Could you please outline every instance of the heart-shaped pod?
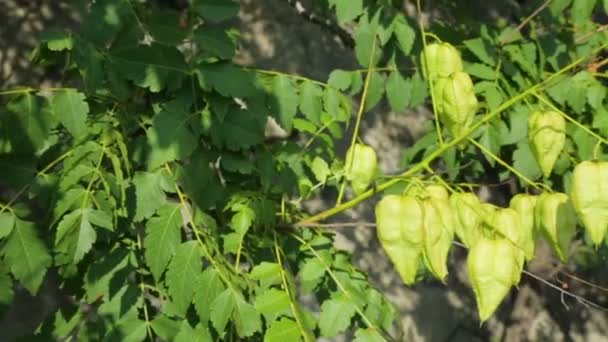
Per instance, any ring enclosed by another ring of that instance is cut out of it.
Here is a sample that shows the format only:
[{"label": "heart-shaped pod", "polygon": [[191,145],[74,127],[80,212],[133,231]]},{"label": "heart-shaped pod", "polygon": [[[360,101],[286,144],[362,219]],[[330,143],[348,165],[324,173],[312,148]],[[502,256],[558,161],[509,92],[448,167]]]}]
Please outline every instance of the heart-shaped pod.
[{"label": "heart-shaped pod", "polygon": [[559,113],[552,111],[547,111],[543,112],[537,111],[532,114],[528,120],[528,131],[530,146],[533,154],[539,165],[544,176],[547,177],[551,174],[553,167],[564,147],[566,138],[565,130],[566,126],[565,119]]},{"label": "heart-shaped pod", "polygon": [[538,235],[535,226],[535,208],[537,203],[538,197],[534,195],[524,194],[518,194],[511,198],[509,206],[517,212],[520,220],[520,224],[519,227],[523,237],[522,240],[521,245],[524,250],[526,260],[529,261],[534,257],[536,240]]},{"label": "heart-shaped pod", "polygon": [[455,47],[448,43],[432,43],[427,45],[423,50],[420,57],[424,76],[433,79],[440,77],[447,77],[455,72],[463,70],[463,63],[459,52]]},{"label": "heart-shaped pod", "polygon": [[481,226],[483,211],[479,199],[475,194],[468,192],[461,193],[453,193],[450,198],[450,205],[454,214],[454,231],[461,241],[469,248],[475,244],[481,235],[480,224]]},{"label": "heart-shaped pod", "polygon": [[367,145],[356,143],[353,148],[348,150],[345,163],[346,167],[346,177],[350,182],[355,194],[359,194],[365,191],[369,186],[373,180],[376,174],[378,166],[376,151],[371,147]]},{"label": "heart-shaped pod", "polygon": [[563,193],[543,193],[539,196],[535,212],[536,225],[543,234],[558,257],[562,262],[566,262],[568,258],[568,254],[571,242],[576,232],[576,215],[571,202],[567,195]]},{"label": "heart-shaped pod", "polygon": [[377,232],[381,245],[394,265],[405,284],[410,285],[415,283],[422,255],[423,227],[424,214],[422,204],[415,198],[410,196],[388,195],[380,200],[375,208]]},{"label": "heart-shaped pod", "polygon": [[481,237],[477,243],[470,249],[467,258],[467,270],[475,295],[478,307],[479,318],[482,322],[486,320],[493,314],[504,298],[509,292],[512,285],[512,278],[517,268],[514,249],[512,243],[504,239],[489,239],[485,237]]},{"label": "heart-shaped pod", "polygon": [[576,166],[573,173],[571,189],[571,196],[573,205],[584,226],[592,241],[596,246],[602,243],[608,230],[608,162],[594,161],[584,161]]}]

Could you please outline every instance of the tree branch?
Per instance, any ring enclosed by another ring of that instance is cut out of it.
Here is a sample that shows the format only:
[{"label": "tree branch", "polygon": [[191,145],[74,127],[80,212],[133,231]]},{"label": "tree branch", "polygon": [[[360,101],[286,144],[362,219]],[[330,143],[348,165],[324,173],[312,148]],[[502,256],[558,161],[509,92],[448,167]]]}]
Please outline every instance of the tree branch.
[{"label": "tree branch", "polygon": [[355,47],[355,42],[351,34],[341,27],[336,23],[329,19],[320,17],[303,7],[301,1],[295,0],[287,0],[287,3],[304,19],[312,23],[325,29],[338,36],[342,43],[342,44],[351,49]]}]

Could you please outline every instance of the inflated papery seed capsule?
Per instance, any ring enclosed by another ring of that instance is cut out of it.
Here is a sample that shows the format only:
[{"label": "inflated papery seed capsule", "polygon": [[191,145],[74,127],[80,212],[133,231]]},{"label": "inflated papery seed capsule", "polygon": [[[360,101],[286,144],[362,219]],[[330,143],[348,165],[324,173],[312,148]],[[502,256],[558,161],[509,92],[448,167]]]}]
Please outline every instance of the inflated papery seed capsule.
[{"label": "inflated papery seed capsule", "polygon": [[602,243],[608,230],[608,162],[596,161],[584,161],[576,166],[573,173],[571,191],[571,199],[574,207],[592,241],[596,246]]},{"label": "inflated papery seed capsule", "polygon": [[521,247],[523,239],[523,234],[519,226],[520,224],[519,214],[513,208],[499,208],[495,210],[490,223],[491,227],[498,233],[499,237],[505,239],[511,243],[514,250],[513,252],[515,264],[517,266],[514,270],[512,281],[512,285],[517,285],[521,278],[525,256],[523,247]]},{"label": "inflated papery seed capsule", "polygon": [[530,146],[534,156],[538,163],[544,176],[547,177],[550,175],[554,165],[563,149],[566,138],[565,130],[566,124],[564,119],[559,113],[552,111],[541,112],[537,111],[532,114],[528,120],[528,131]]},{"label": "inflated papery seed capsule", "polygon": [[423,75],[427,78],[427,71],[429,76],[432,80],[438,77],[447,77],[455,72],[464,70],[461,57],[459,51],[450,44],[448,43],[433,43],[427,45],[421,53],[421,62],[423,69]]},{"label": "inflated papery seed capsule", "polygon": [[467,259],[467,269],[470,280],[473,287],[478,307],[479,317],[482,322],[488,319],[495,311],[504,298],[508,293],[512,285],[512,278],[517,268],[515,260],[515,250],[511,242],[504,239],[489,239],[485,237],[481,237],[477,243],[470,249]]},{"label": "inflated papery seed capsule", "polygon": [[424,261],[430,272],[443,283],[447,274],[447,259],[453,240],[453,234],[451,228],[445,225],[446,221],[442,216],[442,205],[439,200],[429,198],[422,201],[424,209],[423,238]]},{"label": "inflated papery seed capsule", "polygon": [[558,257],[563,262],[567,262],[570,244],[576,232],[576,218],[574,209],[567,195],[563,193],[543,193],[539,196],[535,212],[536,225],[543,234]]},{"label": "inflated papery seed capsule", "polygon": [[521,246],[524,250],[526,260],[529,261],[534,257],[536,240],[537,238],[537,231],[535,227],[535,209],[537,202],[537,196],[526,194],[518,194],[511,198],[509,207],[515,210],[518,213],[520,221],[520,228],[523,238]]},{"label": "inflated papery seed capsule", "polygon": [[405,284],[410,285],[415,282],[422,255],[423,223],[423,208],[421,203],[417,199],[408,196],[388,195],[376,204],[375,211],[378,237],[383,248],[394,265]]},{"label": "inflated papery seed capsule", "polygon": [[476,195],[472,193],[453,193],[450,198],[450,205],[454,214],[454,231],[461,241],[469,248],[475,244],[481,235],[480,225],[482,221],[482,217],[483,213],[481,203]]},{"label": "inflated papery seed capsule", "polygon": [[440,118],[443,122],[450,130],[454,136],[459,136],[470,127],[476,111],[478,107],[478,103],[472,82],[468,74],[463,72],[454,72],[442,82],[438,84],[437,92],[441,93],[440,97],[440,102],[437,102],[437,108],[440,114]]},{"label": "inflated papery seed capsule", "polygon": [[349,149],[347,153],[346,162],[345,164],[347,168],[346,177],[351,183],[352,188],[357,195],[365,191],[369,186],[375,177],[378,165],[375,151],[372,147],[362,144],[354,144],[354,150]]}]

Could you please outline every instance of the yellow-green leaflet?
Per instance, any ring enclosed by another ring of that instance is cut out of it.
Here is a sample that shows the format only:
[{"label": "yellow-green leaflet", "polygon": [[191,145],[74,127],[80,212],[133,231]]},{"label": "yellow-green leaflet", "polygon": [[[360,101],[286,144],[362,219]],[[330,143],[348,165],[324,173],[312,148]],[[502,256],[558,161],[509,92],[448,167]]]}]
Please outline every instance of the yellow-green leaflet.
[{"label": "yellow-green leaflet", "polygon": [[518,213],[520,221],[520,230],[522,233],[523,239],[520,246],[524,249],[526,261],[530,260],[534,257],[535,249],[535,245],[537,237],[537,231],[535,227],[535,220],[534,215],[537,202],[537,196],[526,194],[517,194],[510,200],[510,208],[512,208]]},{"label": "yellow-green leaflet", "polygon": [[[453,73],[463,70],[463,66],[459,51],[450,44],[448,43],[433,43],[427,45],[421,53],[421,63],[423,67],[423,74],[425,77],[430,76],[431,80],[439,77],[447,77]],[[427,70],[428,68],[428,75],[427,76]]]},{"label": "yellow-green leaflet", "polygon": [[498,233],[499,237],[505,239],[512,244],[513,252],[513,256],[516,267],[514,270],[512,277],[512,281],[513,285],[517,285],[521,278],[521,273],[523,269],[524,259],[525,258],[524,249],[521,247],[523,239],[523,235],[519,226],[520,224],[519,214],[514,209],[508,208],[499,208],[495,210],[491,220],[491,227]]},{"label": "yellow-green leaflet", "polygon": [[584,161],[576,166],[573,173],[571,191],[572,202],[575,209],[592,241],[596,246],[602,243],[606,235],[608,228],[608,162],[592,161]]},{"label": "yellow-green leaflet", "polygon": [[476,195],[472,193],[455,193],[451,195],[449,202],[454,214],[454,231],[461,241],[469,248],[475,244],[481,235],[480,225],[482,221],[482,215],[483,213],[480,201]]},{"label": "yellow-green leaflet", "polygon": [[378,165],[376,153],[372,147],[362,144],[354,144],[354,150],[348,150],[345,164],[347,168],[346,177],[350,182],[355,194],[359,194],[365,191],[369,186],[375,177]]},{"label": "yellow-green leaflet", "polygon": [[545,177],[550,175],[554,165],[563,149],[566,140],[565,129],[566,124],[564,119],[559,113],[551,111],[542,112],[538,111],[532,114],[528,120],[528,130],[530,147]]},{"label": "yellow-green leaflet", "polygon": [[447,259],[453,240],[453,235],[451,227],[446,226],[448,219],[445,218],[445,212],[441,212],[447,208],[449,212],[449,207],[446,200],[445,202],[430,198],[422,201],[424,209],[424,260],[428,268],[435,277],[443,282],[447,274]]},{"label": "yellow-green leaflet", "polygon": [[410,285],[415,283],[417,271],[419,267],[422,254],[423,222],[424,217],[422,205],[416,198],[408,196],[388,195],[381,199],[376,206],[375,211],[378,237],[383,248],[394,265],[405,284]]},{"label": "yellow-green leaflet", "polygon": [[576,232],[576,218],[574,209],[567,195],[563,193],[542,193],[538,199],[535,216],[536,218],[536,225],[546,238],[557,256],[563,262],[567,262],[570,244]]},{"label": "yellow-green leaflet", "polygon": [[472,284],[477,302],[479,317],[482,322],[486,320],[492,315],[509,291],[512,285],[512,278],[518,267],[515,262],[515,250],[511,242],[504,239],[489,239],[482,236],[477,243],[470,249],[467,259],[467,266],[468,274]]}]

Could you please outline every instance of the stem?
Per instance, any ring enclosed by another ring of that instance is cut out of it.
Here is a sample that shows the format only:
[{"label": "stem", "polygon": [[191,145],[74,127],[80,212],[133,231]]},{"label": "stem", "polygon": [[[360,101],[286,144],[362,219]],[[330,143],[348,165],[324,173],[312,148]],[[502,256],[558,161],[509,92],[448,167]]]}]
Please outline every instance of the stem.
[{"label": "stem", "polygon": [[295,301],[295,296],[291,293],[289,284],[285,269],[282,263],[281,256],[281,252],[280,248],[278,244],[277,235],[274,231],[274,249],[277,262],[280,268],[282,283],[286,293],[290,300],[290,306],[295,319],[298,326],[300,330],[300,333],[303,338],[305,342],[313,341],[308,330],[304,326],[302,314]]},{"label": "stem", "polygon": [[[432,105],[435,123],[435,125],[440,147],[444,144],[443,138],[441,133],[441,129],[439,121],[435,98],[432,78],[430,77],[430,73],[428,69],[428,63],[426,63],[426,55],[423,53],[422,66],[426,72],[428,82],[430,91]],[[426,49],[427,44],[426,39],[426,35],[423,24],[422,19],[422,13],[420,4],[420,0],[417,0],[416,4],[419,18],[419,26],[421,34],[423,45],[423,51]],[[435,39],[440,40],[437,36],[433,35]]]},{"label": "stem", "polygon": [[523,180],[530,185],[540,190],[542,189],[534,182],[522,174],[499,157],[473,139],[468,137],[468,140],[483,152],[488,155],[498,163]]},{"label": "stem", "polygon": [[[349,174],[351,170],[353,162],[354,149],[357,139],[362,115],[365,109],[365,105],[370,82],[372,73],[368,72],[366,75],[362,97],[361,101],[357,115],[354,129],[349,149],[348,150],[348,154],[345,159],[350,162],[345,166],[345,175]],[[368,68],[372,68],[374,64],[375,51],[376,47],[376,37],[375,35],[372,44],[369,63]],[[346,176],[342,181],[337,200],[336,206],[340,205],[345,190],[346,180]]]},{"label": "stem", "polygon": [[[376,193],[384,190],[398,183],[403,178],[408,177],[426,168],[427,165],[448,150],[456,146],[461,142],[465,140],[479,128],[522,99],[532,94],[548,82],[574,68],[581,63],[586,60],[586,57],[581,57],[543,81],[531,87],[500,105],[494,110],[487,114],[479,121],[462,134],[436,149],[419,163],[401,174],[399,178],[393,179],[377,185],[374,189],[370,189],[349,201],[302,220],[297,224],[315,222],[326,219],[343,211],[349,209],[371,197]],[[608,42],[595,51],[599,51],[608,46]]]}]

